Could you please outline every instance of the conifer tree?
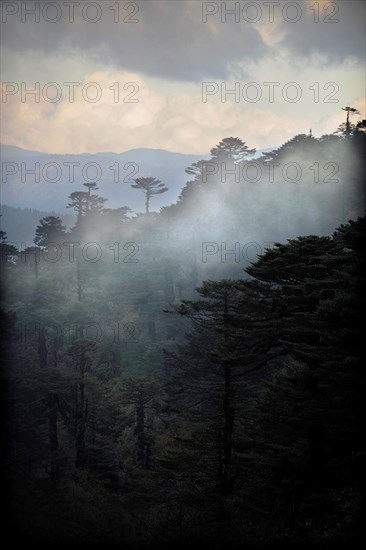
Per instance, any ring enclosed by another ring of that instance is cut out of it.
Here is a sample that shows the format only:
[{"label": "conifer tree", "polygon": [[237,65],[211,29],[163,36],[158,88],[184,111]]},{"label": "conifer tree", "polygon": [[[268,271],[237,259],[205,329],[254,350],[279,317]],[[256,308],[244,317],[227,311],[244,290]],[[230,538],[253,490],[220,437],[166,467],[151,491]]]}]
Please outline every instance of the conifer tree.
[{"label": "conifer tree", "polygon": [[150,213],[149,212],[149,207],[150,201],[152,196],[164,193],[169,189],[159,180],[155,178],[151,177],[141,177],[134,180],[135,183],[130,185],[133,188],[142,190],[145,195],[146,199],[145,204],[146,214]]}]

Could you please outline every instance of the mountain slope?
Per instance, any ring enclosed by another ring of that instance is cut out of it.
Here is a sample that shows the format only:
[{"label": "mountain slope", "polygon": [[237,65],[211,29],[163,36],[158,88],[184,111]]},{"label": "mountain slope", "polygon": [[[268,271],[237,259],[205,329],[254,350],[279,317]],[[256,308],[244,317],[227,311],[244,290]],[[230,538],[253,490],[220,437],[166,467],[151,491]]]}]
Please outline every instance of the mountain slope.
[{"label": "mountain slope", "polygon": [[13,146],[1,145],[1,151],[3,172],[2,185],[2,202],[10,206],[64,212],[71,191],[83,190],[82,184],[87,181],[97,181],[99,189],[98,193],[108,199],[106,206],[113,208],[127,206],[138,212],[144,210],[144,196],[140,191],[130,188],[134,178],[145,176],[153,176],[163,181],[170,191],[152,199],[151,209],[158,211],[161,206],[175,202],[188,178],[185,168],[204,157],[177,153],[156,149],[134,149],[120,154],[107,152],[94,154],[49,154],[24,150]]},{"label": "mountain slope", "polygon": [[[151,211],[159,211],[160,207],[175,203],[182,189],[190,177],[184,172],[187,167],[201,159],[209,159],[211,155],[191,155],[156,149],[139,148],[120,153],[103,152],[94,154],[50,154],[22,149],[18,147],[1,144],[0,147],[2,163],[2,203],[15,207],[34,208],[41,210],[55,210],[59,212],[70,213],[65,209],[68,202],[68,196],[74,191],[83,190],[82,183],[89,181],[97,181],[99,189],[98,194],[108,199],[106,206],[110,208],[128,206],[135,212],[144,211],[144,196],[140,191],[130,188],[135,177],[152,176],[161,180],[168,188],[168,192],[151,198]],[[256,152],[255,158],[259,156],[263,150]],[[267,147],[266,151],[274,149]]]},{"label": "mountain slope", "polygon": [[2,204],[1,209],[1,229],[7,233],[7,242],[16,245],[18,249],[23,249],[28,246],[32,246],[36,228],[39,224],[40,219],[47,216],[58,216],[62,218],[63,223],[67,228],[71,226],[75,223],[75,217],[69,212],[65,215],[61,215],[53,211],[40,211],[36,209],[26,208],[16,208]]}]

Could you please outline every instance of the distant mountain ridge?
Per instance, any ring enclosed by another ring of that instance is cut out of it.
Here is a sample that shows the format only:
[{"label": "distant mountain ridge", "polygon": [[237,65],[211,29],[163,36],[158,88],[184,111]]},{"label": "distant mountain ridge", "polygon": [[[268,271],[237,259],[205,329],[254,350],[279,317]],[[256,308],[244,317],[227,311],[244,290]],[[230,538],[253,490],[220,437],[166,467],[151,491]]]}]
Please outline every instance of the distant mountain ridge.
[{"label": "distant mountain ridge", "polygon": [[[108,199],[106,207],[113,208],[128,206],[135,212],[144,212],[144,196],[140,191],[130,188],[134,178],[145,176],[153,176],[162,181],[169,188],[166,193],[153,197],[151,201],[151,211],[159,211],[160,207],[175,203],[182,189],[190,177],[184,172],[191,164],[203,159],[209,159],[211,155],[194,155],[167,151],[162,149],[137,148],[120,153],[109,152],[74,154],[57,154],[32,151],[0,143],[0,151],[2,163],[2,180],[1,199],[3,203],[13,207],[34,208],[44,211],[55,211],[63,213],[70,213],[66,208],[70,192],[84,190],[83,183],[87,181],[96,181],[99,188],[98,193]],[[256,158],[264,151],[272,150],[272,147],[256,152]]]},{"label": "distant mountain ridge", "polygon": [[134,178],[145,176],[152,176],[161,180],[168,187],[169,191],[151,200],[151,209],[158,211],[161,206],[175,203],[182,189],[189,178],[185,172],[186,168],[204,157],[200,155],[191,155],[156,149],[139,148],[121,153],[69,154],[51,154],[27,150],[2,144],[0,148],[2,164],[2,202],[13,207],[34,208],[41,210],[55,210],[59,212],[70,212],[66,208],[68,197],[73,191],[84,190],[82,184],[87,181],[97,181],[100,195],[108,199],[107,207],[113,208],[128,206],[137,212],[144,211],[144,197],[140,191],[130,188]]}]

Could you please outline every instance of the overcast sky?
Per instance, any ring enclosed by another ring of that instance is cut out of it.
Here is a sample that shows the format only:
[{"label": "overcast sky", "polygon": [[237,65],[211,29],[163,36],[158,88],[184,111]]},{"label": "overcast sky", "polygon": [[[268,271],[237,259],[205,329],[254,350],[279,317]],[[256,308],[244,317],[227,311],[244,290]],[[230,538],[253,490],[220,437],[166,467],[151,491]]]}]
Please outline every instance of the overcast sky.
[{"label": "overcast sky", "polygon": [[[72,153],[108,151],[119,152],[139,147],[159,148],[187,153],[205,154],[224,137],[237,136],[256,149],[280,145],[297,134],[312,131],[315,136],[333,132],[344,118],[343,106],[357,107],[365,118],[365,1],[346,0],[334,2],[307,0],[292,2],[201,2],[197,0],[158,0],[79,2],[34,2],[30,0],[26,2],[2,2],[1,45],[2,115],[1,142],[29,149],[55,153]],[[41,93],[24,95],[25,90],[39,87]]]}]

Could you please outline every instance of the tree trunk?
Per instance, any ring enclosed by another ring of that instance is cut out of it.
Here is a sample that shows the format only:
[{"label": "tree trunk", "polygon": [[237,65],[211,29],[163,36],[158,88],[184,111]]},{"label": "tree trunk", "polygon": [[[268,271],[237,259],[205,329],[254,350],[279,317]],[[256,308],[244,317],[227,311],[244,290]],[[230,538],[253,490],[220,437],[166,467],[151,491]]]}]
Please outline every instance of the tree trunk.
[{"label": "tree trunk", "polygon": [[149,446],[146,438],[145,427],[145,412],[144,405],[143,396],[144,395],[140,394],[137,401],[136,406],[136,421],[135,434],[137,437],[137,461],[140,466],[145,469],[149,469]]},{"label": "tree trunk", "polygon": [[169,267],[165,267],[164,278],[164,297],[166,302],[170,303],[174,301],[175,297],[174,289],[173,280],[172,276],[169,270]]},{"label": "tree trunk", "polygon": [[40,368],[46,368],[47,366],[47,348],[45,338],[44,329],[41,327],[39,327],[38,338],[38,346],[39,364]]},{"label": "tree trunk", "polygon": [[223,402],[224,422],[222,437],[222,445],[223,459],[221,465],[221,476],[220,485],[221,493],[225,495],[229,494],[231,492],[233,484],[232,465],[232,440],[234,424],[234,416],[231,401],[231,367],[225,364],[224,371],[224,398]]},{"label": "tree trunk", "polygon": [[[224,423],[222,433],[222,450],[223,458],[221,462],[220,490],[221,494],[226,495],[230,494],[232,490],[235,477],[233,476],[232,469],[232,442],[234,426],[234,412],[232,404],[232,389],[231,366],[225,362],[224,367],[224,394],[223,403]],[[224,340],[226,345],[228,338],[228,328],[224,320]],[[227,315],[228,311],[228,301],[227,296],[225,296],[224,309],[224,314]]]},{"label": "tree trunk", "polygon": [[81,267],[80,258],[78,254],[77,263],[77,267],[76,265],[77,273],[77,291],[78,301],[81,302],[82,300],[82,291],[81,272]]},{"label": "tree trunk", "polygon": [[58,367],[58,353],[56,339],[53,343],[53,357],[54,367]]},{"label": "tree trunk", "polygon": [[350,133],[350,128],[349,115],[349,111],[347,111],[346,126],[346,135],[348,136]]},{"label": "tree trunk", "polygon": [[39,259],[37,258],[38,252],[36,249],[34,257],[35,265],[34,263],[35,267],[35,277],[37,280],[38,276],[38,267]]},{"label": "tree trunk", "polygon": [[193,259],[191,270],[191,282],[193,286],[196,286],[198,283],[198,271],[196,254],[194,252]]},{"label": "tree trunk", "polygon": [[79,365],[80,369],[79,397],[77,404],[76,415],[76,458],[75,465],[81,468],[85,467],[85,437],[88,408],[87,399],[85,402],[85,385],[84,383],[85,367],[86,362],[84,353],[82,352]]},{"label": "tree trunk", "polygon": [[59,447],[58,442],[58,432],[57,428],[58,414],[57,404],[58,404],[57,394],[53,393],[49,393],[48,400],[48,407],[49,429],[49,446],[51,457],[51,467],[50,476],[52,481],[59,480],[59,468],[57,456],[57,452]]}]

